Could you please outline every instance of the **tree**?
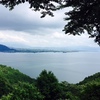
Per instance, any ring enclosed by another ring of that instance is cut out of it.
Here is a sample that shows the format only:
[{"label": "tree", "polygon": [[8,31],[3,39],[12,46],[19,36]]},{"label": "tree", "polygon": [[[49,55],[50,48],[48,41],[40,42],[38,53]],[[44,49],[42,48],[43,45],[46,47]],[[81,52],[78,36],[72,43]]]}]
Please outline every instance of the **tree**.
[{"label": "tree", "polygon": [[65,18],[66,22],[67,21],[69,22],[65,25],[64,30],[66,34],[70,33],[69,34],[77,35],[75,34],[80,35],[82,32],[83,34],[86,30],[90,36],[91,37],[95,37],[95,42],[97,42],[100,46],[100,17],[99,19],[100,13],[100,0],[66,0],[65,4],[63,4],[62,3],[61,8],[72,7],[72,10],[68,12],[65,13],[68,17]]},{"label": "tree", "polygon": [[41,14],[43,15],[40,17],[45,17],[46,15],[47,14],[51,16],[53,16],[53,14],[54,13],[50,12],[56,10],[56,6],[55,3],[60,4],[60,2],[63,0],[1,0],[0,3],[1,4],[5,6],[5,7],[9,7],[11,11],[16,5],[18,5],[23,3],[27,3],[25,2],[29,3],[31,9],[32,7],[32,10],[37,11],[38,11],[42,10]]},{"label": "tree", "polygon": [[13,91],[8,94],[9,95],[3,95],[1,99],[4,100],[43,100],[43,97],[36,87],[35,88],[34,84],[31,84],[23,82],[19,82],[16,86],[15,84]]},{"label": "tree", "polygon": [[4,79],[6,78],[2,76],[0,76],[0,99],[3,95],[7,95],[10,91],[11,93],[12,88],[9,83],[8,80]]},{"label": "tree", "polygon": [[[48,14],[52,16],[53,16],[52,10],[53,11],[54,11],[58,9],[66,8],[70,7],[73,9],[65,13],[67,17],[64,19],[68,22],[67,23],[64,28],[65,33],[68,34],[76,35],[80,35],[86,31],[89,35],[89,37],[91,37],[95,38],[95,42],[97,42],[100,46],[100,17],[99,19],[100,13],[100,0],[1,0],[0,3],[11,9],[15,8],[13,7],[15,6],[22,3],[28,2],[30,4],[30,8],[34,8],[35,11],[39,11],[42,10],[42,16],[40,17],[45,17],[46,14]],[[59,4],[59,8],[58,6]]]},{"label": "tree", "polygon": [[38,78],[37,79],[37,86],[39,89],[41,93],[44,97],[44,100],[58,100],[58,99],[62,100],[62,98],[67,98],[65,97],[61,97],[65,95],[65,94],[61,85],[59,84],[57,79],[51,71],[47,72],[46,70],[43,70],[40,74]]},{"label": "tree", "polygon": [[100,98],[100,83],[96,82],[92,83],[94,82],[90,83],[88,83],[85,87],[83,91],[81,96],[81,100],[99,100]]}]

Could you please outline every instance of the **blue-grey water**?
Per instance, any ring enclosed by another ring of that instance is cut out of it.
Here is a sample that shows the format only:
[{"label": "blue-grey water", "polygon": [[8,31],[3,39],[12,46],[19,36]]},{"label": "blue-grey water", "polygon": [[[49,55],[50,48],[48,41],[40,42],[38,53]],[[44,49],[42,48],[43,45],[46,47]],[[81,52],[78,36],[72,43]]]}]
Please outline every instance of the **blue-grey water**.
[{"label": "blue-grey water", "polygon": [[49,71],[52,71],[59,80],[60,81],[66,81],[70,83],[78,83],[78,82],[83,80],[86,77],[94,74],[98,72],[100,72],[100,52],[72,52],[68,53],[0,53],[0,64],[1,64],[13,67],[13,68],[17,69],[25,74],[29,75],[30,77],[35,78],[39,75],[41,71],[45,69]]}]

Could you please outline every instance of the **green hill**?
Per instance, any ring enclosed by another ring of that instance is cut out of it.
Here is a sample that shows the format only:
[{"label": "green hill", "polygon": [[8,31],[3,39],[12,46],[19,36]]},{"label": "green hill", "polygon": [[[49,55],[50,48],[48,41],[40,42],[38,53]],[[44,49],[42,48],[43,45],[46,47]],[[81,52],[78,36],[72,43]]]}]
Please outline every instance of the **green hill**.
[{"label": "green hill", "polygon": [[42,97],[35,85],[35,79],[33,79],[26,75],[22,73],[17,70],[13,69],[13,68],[2,65],[0,65],[0,98],[1,98],[0,100],[31,100],[31,98],[34,98],[34,100],[42,100],[39,98],[43,98]]},{"label": "green hill", "polygon": [[86,77],[83,81],[79,82],[79,85],[90,83],[96,82],[100,83],[100,72],[99,72],[97,73],[96,73],[93,75]]},{"label": "green hill", "polygon": [[42,71],[37,79],[33,79],[30,77],[20,72],[20,71],[10,67],[2,65],[0,65],[0,100],[100,100],[100,72],[97,73],[93,75],[87,77],[82,81],[76,84],[71,84],[65,81],[63,82],[59,82],[58,80],[51,71],[48,71],[48,72],[45,70]]},{"label": "green hill", "polygon": [[26,75],[22,73],[18,70],[14,69],[13,68],[2,65],[0,65],[0,77],[1,77],[5,78],[8,82],[12,84],[20,82],[27,82],[31,83],[35,82],[35,79],[33,79]]}]

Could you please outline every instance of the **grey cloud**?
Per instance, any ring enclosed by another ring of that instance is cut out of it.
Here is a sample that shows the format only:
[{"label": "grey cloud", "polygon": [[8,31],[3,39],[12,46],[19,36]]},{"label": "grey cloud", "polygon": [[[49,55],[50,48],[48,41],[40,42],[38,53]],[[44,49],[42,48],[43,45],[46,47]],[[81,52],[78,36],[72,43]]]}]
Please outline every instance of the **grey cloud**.
[{"label": "grey cloud", "polygon": [[[60,18],[58,17],[62,15],[58,14],[57,18],[56,16],[53,18],[47,16],[46,18],[42,19],[40,17],[41,15],[31,11],[29,11],[29,8],[25,6],[21,6],[21,8],[19,5],[19,8],[15,8],[13,11],[9,11],[8,8],[6,8],[2,6],[0,8],[0,29],[3,30],[1,29],[5,30],[9,30],[24,31],[34,30],[47,29],[45,28],[52,29],[57,29],[61,28],[61,31],[64,25],[64,21],[62,19],[58,19]],[[26,9],[26,13],[25,11]],[[56,14],[57,16],[57,13]],[[28,14],[30,15],[27,15]]]}]

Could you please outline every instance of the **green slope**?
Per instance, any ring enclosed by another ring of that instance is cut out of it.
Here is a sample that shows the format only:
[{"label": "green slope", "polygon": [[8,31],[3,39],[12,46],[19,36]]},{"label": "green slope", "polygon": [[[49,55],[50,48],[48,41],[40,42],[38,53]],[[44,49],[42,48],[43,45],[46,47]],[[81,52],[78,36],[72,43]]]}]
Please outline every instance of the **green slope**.
[{"label": "green slope", "polygon": [[47,100],[46,98],[50,97],[50,100],[54,100],[55,97],[59,99],[55,99],[56,100],[100,100],[100,72],[97,73],[93,75],[87,77],[82,81],[77,84],[72,84],[65,82],[54,81],[56,77],[54,75],[52,72],[48,72],[45,70],[41,72],[39,77],[37,79],[33,79],[30,77],[13,68],[7,66],[1,65],[0,66],[0,100]]},{"label": "green slope", "polygon": [[100,72],[99,72],[97,73],[96,73],[90,76],[86,77],[83,81],[79,82],[79,85],[90,83],[96,82],[100,83]]},{"label": "green slope", "polygon": [[35,82],[35,79],[33,79],[26,75],[20,72],[20,71],[13,68],[2,65],[0,65],[0,77],[4,77],[6,80],[12,84],[16,83],[20,81],[23,82],[27,82],[31,83]]},{"label": "green slope", "polygon": [[36,80],[31,78],[28,76],[22,73],[17,70],[10,67],[4,66],[5,65],[0,65],[0,100],[42,100],[43,96],[41,94],[38,90],[36,86],[35,87],[36,81]]}]

